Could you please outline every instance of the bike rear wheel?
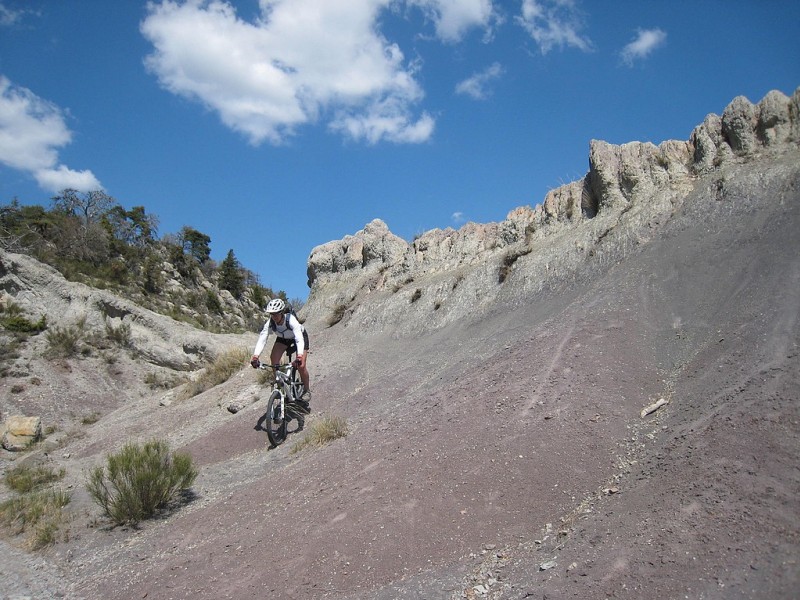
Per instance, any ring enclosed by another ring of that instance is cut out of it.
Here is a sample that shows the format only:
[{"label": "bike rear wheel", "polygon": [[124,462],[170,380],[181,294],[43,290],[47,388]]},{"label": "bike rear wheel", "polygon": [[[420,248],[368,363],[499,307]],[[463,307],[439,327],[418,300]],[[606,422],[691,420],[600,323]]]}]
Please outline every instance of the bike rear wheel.
[{"label": "bike rear wheel", "polygon": [[278,446],[285,440],[287,431],[287,420],[282,410],[281,394],[278,390],[274,390],[268,400],[265,426],[268,438],[273,446]]}]

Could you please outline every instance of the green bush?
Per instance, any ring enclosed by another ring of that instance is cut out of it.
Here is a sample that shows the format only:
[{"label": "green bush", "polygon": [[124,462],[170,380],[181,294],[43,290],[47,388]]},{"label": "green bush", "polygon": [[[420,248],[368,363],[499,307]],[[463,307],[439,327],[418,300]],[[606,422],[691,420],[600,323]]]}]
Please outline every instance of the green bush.
[{"label": "green bush", "polygon": [[107,456],[107,467],[97,467],[90,472],[87,489],[91,497],[103,510],[105,515],[117,524],[136,524],[142,520],[154,516],[157,511],[165,507],[182,492],[190,488],[198,474],[189,455],[184,453],[170,453],[168,445],[165,441],[153,440],[141,446],[133,443],[126,444],[120,452]]},{"label": "green bush", "polygon": [[0,320],[0,323],[6,330],[17,333],[30,333],[32,334],[39,333],[47,328],[46,322],[46,318],[44,315],[36,322],[32,322],[23,316],[21,315],[10,315]]},{"label": "green bush", "polygon": [[206,294],[205,303],[208,310],[219,315],[223,315],[223,309],[222,304],[219,298],[215,292],[211,289],[207,289]]},{"label": "green bush", "polygon": [[259,284],[253,284],[250,288],[251,295],[251,299],[258,307],[258,308],[263,310],[266,306],[270,299],[267,295],[265,288]]}]

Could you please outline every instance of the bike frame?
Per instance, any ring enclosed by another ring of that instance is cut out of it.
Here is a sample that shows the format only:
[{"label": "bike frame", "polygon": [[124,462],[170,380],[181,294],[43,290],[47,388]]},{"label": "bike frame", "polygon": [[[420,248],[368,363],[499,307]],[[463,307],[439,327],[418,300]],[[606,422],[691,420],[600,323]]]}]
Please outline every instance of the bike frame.
[{"label": "bike frame", "polygon": [[285,364],[260,364],[260,369],[272,369],[274,373],[274,381],[271,389],[266,418],[267,434],[273,447],[280,445],[285,439],[289,420],[296,417],[298,421],[298,429],[302,428],[304,420],[299,414],[295,414],[294,405],[301,409],[298,403],[302,388],[302,382],[298,380],[299,373],[292,360],[292,352],[287,352],[289,362]]},{"label": "bike frame", "polygon": [[279,390],[281,398],[280,416],[285,419],[285,404],[287,400],[291,402],[295,401],[298,395],[298,391],[295,387],[301,385],[295,383],[295,375],[297,370],[291,361],[287,364],[266,365],[264,364],[260,365],[262,369],[274,369],[275,379],[273,386],[273,390]]}]

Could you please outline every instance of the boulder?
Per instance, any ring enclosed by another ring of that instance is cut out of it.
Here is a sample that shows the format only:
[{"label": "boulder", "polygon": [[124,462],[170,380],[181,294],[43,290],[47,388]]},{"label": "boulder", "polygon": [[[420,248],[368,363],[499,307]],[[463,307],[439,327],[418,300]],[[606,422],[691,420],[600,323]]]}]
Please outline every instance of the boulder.
[{"label": "boulder", "polygon": [[41,439],[42,432],[41,417],[28,417],[16,415],[8,418],[4,426],[4,431],[2,437],[2,446],[7,450],[15,452],[24,450],[34,443]]}]

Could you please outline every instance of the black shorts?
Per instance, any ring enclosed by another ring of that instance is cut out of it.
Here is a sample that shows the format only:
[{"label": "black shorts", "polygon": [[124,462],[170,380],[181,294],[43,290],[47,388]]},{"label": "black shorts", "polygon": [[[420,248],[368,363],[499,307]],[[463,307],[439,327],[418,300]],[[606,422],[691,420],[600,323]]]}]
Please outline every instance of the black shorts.
[{"label": "black shorts", "polygon": [[[286,353],[290,355],[297,352],[296,344],[294,338],[288,338],[276,337],[275,345],[280,344],[286,347]],[[310,348],[310,344],[309,337],[307,331],[303,331],[303,336],[305,347],[306,353]]]}]

